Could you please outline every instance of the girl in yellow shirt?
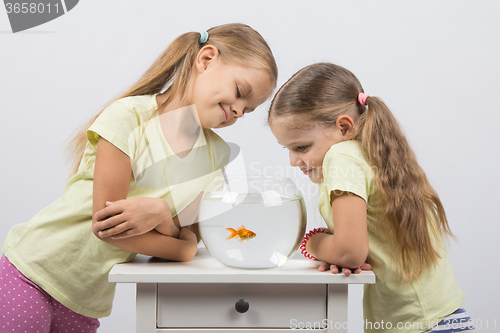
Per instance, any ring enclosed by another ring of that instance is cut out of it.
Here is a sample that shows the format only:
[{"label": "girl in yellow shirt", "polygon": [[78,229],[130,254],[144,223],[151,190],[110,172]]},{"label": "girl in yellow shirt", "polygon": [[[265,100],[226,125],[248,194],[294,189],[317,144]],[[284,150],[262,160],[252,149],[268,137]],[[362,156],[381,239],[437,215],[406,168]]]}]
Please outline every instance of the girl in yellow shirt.
[{"label": "girl in yellow shirt", "polygon": [[[259,33],[244,24],[226,24],[201,32],[188,32],[175,39],[135,84],[88,123],[74,140],[75,170],[59,199],[41,211],[27,223],[16,225],[10,231],[3,245],[0,263],[0,332],[57,332],[61,331],[95,332],[99,324],[98,318],[110,315],[115,285],[107,282],[107,275],[114,264],[129,261],[138,253],[178,261],[188,261],[196,254],[197,238],[192,229],[181,227],[193,223],[194,216],[189,208],[196,205],[210,177],[202,177],[215,172],[228,161],[227,144],[210,129],[233,125],[244,114],[252,111],[270,97],[277,80],[277,67],[270,48]],[[196,168],[202,164],[208,167],[200,172]]]},{"label": "girl in yellow shirt", "polygon": [[457,331],[473,329],[468,315],[461,307],[465,297],[454,276],[444,242],[446,236],[452,236],[442,203],[431,186],[393,115],[380,98],[366,95],[358,79],[348,69],[329,63],[317,63],[300,70],[279,89],[271,104],[268,121],[272,131],[279,143],[289,150],[290,164],[300,168],[312,181],[320,185],[319,209],[328,227],[315,229],[307,234],[301,246],[304,256],[322,261],[319,270],[336,273],[341,269],[346,275],[371,267],[376,275],[376,284],[365,286],[364,303],[365,332],[415,332],[452,330]]}]

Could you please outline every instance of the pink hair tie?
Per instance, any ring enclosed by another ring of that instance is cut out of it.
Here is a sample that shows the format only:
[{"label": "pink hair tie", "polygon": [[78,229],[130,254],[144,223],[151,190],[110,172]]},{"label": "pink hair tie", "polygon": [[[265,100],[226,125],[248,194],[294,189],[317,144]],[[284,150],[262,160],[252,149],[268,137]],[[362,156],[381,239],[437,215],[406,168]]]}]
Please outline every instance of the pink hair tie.
[{"label": "pink hair tie", "polygon": [[359,103],[364,106],[366,105],[366,99],[370,96],[363,93],[359,93],[358,98]]}]

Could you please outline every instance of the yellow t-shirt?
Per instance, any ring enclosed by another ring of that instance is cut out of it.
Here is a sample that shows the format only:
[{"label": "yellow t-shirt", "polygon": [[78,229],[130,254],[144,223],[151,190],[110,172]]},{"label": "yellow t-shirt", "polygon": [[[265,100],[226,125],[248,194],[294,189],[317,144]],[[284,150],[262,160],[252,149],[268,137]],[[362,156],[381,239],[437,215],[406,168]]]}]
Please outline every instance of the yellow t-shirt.
[{"label": "yellow t-shirt", "polygon": [[[226,143],[211,130],[201,130],[194,147],[183,160],[174,155],[161,132],[159,116],[152,117],[152,111],[157,108],[155,95],[124,98],[113,103],[104,110],[87,132],[89,140],[77,172],[67,183],[61,197],[33,217],[28,223],[18,224],[11,229],[2,247],[2,252],[23,274],[68,308],[85,316],[96,318],[108,316],[111,310],[115,284],[108,283],[108,273],[115,264],[132,260],[136,254],[118,248],[98,239],[92,232],[93,175],[97,140],[101,136],[127,154],[131,159],[134,171],[130,181],[128,197],[149,197],[164,198],[172,209],[172,217],[186,207],[208,184],[221,166],[227,164],[230,152]],[[184,177],[180,180],[174,174],[180,170],[184,173],[197,172],[191,179]],[[143,179],[153,179],[156,174],[164,183],[157,182],[153,184]],[[203,174],[198,171],[208,169],[212,169]]]},{"label": "yellow t-shirt", "polygon": [[396,269],[396,258],[393,258],[388,240],[380,227],[380,222],[373,216],[377,208],[373,205],[374,199],[377,194],[373,170],[364,157],[358,142],[353,140],[343,142],[333,145],[325,155],[323,163],[323,181],[320,185],[320,197],[318,203],[320,212],[329,228],[333,232],[333,220],[329,194],[333,191],[345,191],[350,192],[364,199],[367,203],[367,222],[369,242],[369,253],[367,261],[371,265],[376,277],[376,283],[372,285],[366,285],[364,293],[364,324],[365,332],[423,332],[434,326],[444,317],[450,314],[461,306],[466,297],[455,279],[444,241],[441,243],[440,252],[441,258],[436,266],[429,265],[419,278],[409,283],[400,282]]}]

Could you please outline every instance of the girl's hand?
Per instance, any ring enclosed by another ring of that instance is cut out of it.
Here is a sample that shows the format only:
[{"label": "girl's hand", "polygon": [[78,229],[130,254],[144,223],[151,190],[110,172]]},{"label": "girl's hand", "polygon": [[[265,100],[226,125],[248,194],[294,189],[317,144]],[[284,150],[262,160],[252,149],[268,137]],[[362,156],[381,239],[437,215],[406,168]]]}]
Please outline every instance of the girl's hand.
[{"label": "girl's hand", "polygon": [[100,238],[105,238],[110,237],[113,239],[119,239],[144,234],[158,227],[160,233],[170,236],[177,237],[179,231],[172,220],[170,208],[164,199],[158,198],[137,197],[113,202],[106,202],[106,208],[96,212],[95,217],[97,221],[94,225],[95,230],[97,231]]},{"label": "girl's hand", "polygon": [[330,270],[332,274],[336,274],[340,272],[340,271],[346,276],[348,276],[352,273],[357,274],[361,273],[362,270],[371,270],[371,265],[367,263],[365,263],[359,267],[355,268],[346,268],[340,267],[336,265],[327,263],[328,262],[322,262],[319,267],[318,270],[319,272]]}]

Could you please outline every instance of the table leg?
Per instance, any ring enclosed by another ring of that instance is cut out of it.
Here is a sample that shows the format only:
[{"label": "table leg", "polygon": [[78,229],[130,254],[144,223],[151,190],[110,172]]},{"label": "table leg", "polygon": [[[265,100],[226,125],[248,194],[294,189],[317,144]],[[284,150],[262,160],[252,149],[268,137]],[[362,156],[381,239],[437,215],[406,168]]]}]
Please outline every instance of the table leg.
[{"label": "table leg", "polygon": [[156,310],[157,284],[153,283],[137,283],[136,306],[136,333],[157,333],[156,314]]},{"label": "table leg", "polygon": [[328,322],[328,333],[339,332],[348,333],[348,284],[328,284],[327,316]]}]

